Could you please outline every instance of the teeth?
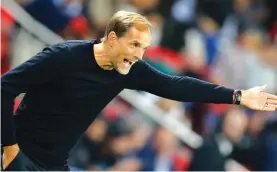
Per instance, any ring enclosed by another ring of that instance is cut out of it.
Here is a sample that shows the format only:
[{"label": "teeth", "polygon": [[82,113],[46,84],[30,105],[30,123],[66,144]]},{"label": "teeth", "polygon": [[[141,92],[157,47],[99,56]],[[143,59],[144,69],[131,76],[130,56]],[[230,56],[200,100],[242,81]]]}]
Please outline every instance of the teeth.
[{"label": "teeth", "polygon": [[124,66],[127,68],[130,67],[130,66],[129,62],[124,62]]}]

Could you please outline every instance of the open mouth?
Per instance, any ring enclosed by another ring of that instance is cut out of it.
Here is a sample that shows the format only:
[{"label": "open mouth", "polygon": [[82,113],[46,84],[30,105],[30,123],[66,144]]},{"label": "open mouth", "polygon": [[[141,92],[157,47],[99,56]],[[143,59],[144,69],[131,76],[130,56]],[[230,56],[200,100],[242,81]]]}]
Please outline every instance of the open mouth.
[{"label": "open mouth", "polygon": [[123,60],[126,67],[128,67],[132,65],[134,63],[126,58],[123,59],[125,60]]}]

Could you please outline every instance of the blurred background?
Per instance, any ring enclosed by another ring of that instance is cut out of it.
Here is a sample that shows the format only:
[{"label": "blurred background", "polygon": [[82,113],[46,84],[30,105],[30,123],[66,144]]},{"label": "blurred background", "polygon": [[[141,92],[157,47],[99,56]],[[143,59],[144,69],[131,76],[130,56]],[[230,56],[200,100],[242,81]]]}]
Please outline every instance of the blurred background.
[{"label": "blurred background", "polygon": [[[1,74],[25,61],[46,46],[70,39],[94,39],[103,37],[106,23],[117,10],[125,10],[137,12],[146,16],[152,23],[153,46],[144,54],[144,59],[156,68],[168,74],[192,76],[231,88],[247,88],[267,84],[267,91],[277,94],[277,0],[272,0],[3,0],[1,7]],[[200,171],[246,170],[253,171],[277,171],[277,116],[276,112],[269,113],[249,110],[235,106],[178,102],[161,98],[148,93],[125,90],[108,105],[101,113],[97,119],[88,129],[72,150],[68,161],[72,170],[163,171],[191,171],[195,170]],[[14,109],[16,109],[21,99],[20,95],[16,100]]]}]

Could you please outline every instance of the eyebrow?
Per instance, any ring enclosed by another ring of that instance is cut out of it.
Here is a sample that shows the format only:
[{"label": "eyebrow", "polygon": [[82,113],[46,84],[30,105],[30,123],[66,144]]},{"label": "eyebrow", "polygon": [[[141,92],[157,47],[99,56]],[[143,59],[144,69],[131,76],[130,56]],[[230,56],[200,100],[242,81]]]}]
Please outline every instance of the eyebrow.
[{"label": "eyebrow", "polygon": [[141,43],[139,41],[135,40],[131,43],[136,43],[141,46]]},{"label": "eyebrow", "polygon": [[[139,41],[135,40],[131,43],[137,43],[140,47],[142,45]],[[144,47],[144,49],[146,49],[151,45],[147,45],[149,46]]]}]

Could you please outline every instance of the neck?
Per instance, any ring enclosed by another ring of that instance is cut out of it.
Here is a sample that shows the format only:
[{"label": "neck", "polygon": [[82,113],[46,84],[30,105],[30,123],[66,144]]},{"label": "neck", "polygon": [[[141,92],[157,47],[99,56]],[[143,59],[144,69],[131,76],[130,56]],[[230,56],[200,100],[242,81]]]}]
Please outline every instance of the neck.
[{"label": "neck", "polygon": [[111,60],[111,56],[109,54],[109,47],[107,46],[105,41],[102,42],[94,45],[94,55],[96,62],[99,66],[105,70],[112,70],[113,68],[113,66]]}]

